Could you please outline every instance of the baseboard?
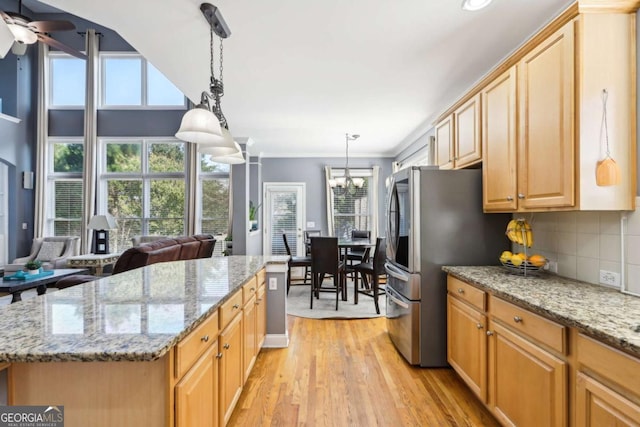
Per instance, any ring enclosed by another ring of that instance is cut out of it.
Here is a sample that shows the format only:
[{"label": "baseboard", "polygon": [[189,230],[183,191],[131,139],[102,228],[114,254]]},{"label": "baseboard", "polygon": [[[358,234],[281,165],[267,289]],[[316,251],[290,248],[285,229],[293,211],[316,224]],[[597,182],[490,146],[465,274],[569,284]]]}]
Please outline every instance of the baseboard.
[{"label": "baseboard", "polygon": [[267,334],[264,341],[263,348],[284,348],[288,347],[289,342],[288,333],[283,334]]}]

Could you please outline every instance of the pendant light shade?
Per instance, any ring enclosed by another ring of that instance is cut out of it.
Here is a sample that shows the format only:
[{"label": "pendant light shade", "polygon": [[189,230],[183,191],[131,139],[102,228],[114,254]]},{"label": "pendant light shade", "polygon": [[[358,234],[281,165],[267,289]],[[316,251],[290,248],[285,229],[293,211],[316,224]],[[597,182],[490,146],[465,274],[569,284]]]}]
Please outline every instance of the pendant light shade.
[{"label": "pendant light shade", "polygon": [[208,154],[214,157],[232,155],[240,150],[228,129],[221,127],[222,135],[215,144],[210,144],[202,143],[198,144],[197,148],[200,153],[204,154]]},{"label": "pendant light shade", "polygon": [[180,139],[186,141],[199,144],[217,144],[222,142],[222,133],[220,124],[216,115],[205,107],[199,106],[190,110],[183,116],[180,127],[175,136]]},{"label": "pendant light shade", "polygon": [[234,140],[234,143],[236,150],[234,153],[225,155],[217,156],[212,156],[211,160],[218,163],[231,164],[241,164],[245,163],[245,160],[242,151],[241,147]]}]

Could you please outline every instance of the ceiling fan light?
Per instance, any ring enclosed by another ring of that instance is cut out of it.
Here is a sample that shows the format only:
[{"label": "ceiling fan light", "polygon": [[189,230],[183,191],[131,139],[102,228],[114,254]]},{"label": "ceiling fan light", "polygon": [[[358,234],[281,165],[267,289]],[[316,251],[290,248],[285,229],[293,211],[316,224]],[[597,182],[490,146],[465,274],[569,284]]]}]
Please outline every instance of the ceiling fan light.
[{"label": "ceiling fan light", "polygon": [[203,106],[199,105],[196,107],[186,112],[182,119],[180,127],[175,136],[184,141],[200,144],[220,145],[224,142],[220,124],[216,115]]},{"label": "ceiling fan light", "polygon": [[476,11],[484,8],[490,4],[492,0],[463,0],[462,7],[463,10],[472,11]]},{"label": "ceiling fan light", "polygon": [[32,31],[26,27],[18,24],[13,23],[9,23],[7,26],[14,36],[16,42],[24,44],[33,44],[37,42],[38,38],[36,34]]},{"label": "ceiling fan light", "polygon": [[234,154],[240,151],[239,146],[235,142],[229,130],[223,127],[222,130],[222,143],[217,145],[205,144],[198,144],[197,149],[202,154],[208,154],[214,157],[218,157],[230,155]]}]

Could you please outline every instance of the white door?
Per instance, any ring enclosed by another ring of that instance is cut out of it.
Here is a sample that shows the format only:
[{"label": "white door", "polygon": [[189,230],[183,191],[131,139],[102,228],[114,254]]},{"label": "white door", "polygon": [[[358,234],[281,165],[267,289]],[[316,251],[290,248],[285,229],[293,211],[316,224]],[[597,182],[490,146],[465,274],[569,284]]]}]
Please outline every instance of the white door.
[{"label": "white door", "polygon": [[285,233],[293,256],[304,256],[303,226],[305,219],[305,194],[306,190],[305,183],[264,183],[264,215],[265,221],[263,245],[263,254],[268,255],[285,255],[286,251],[283,239],[283,233]]}]

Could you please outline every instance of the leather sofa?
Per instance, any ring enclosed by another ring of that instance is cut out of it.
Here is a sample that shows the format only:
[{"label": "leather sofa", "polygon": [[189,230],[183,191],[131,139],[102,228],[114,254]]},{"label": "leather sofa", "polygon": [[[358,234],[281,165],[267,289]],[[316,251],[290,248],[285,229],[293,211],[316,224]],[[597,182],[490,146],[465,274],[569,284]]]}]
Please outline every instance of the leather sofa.
[{"label": "leather sofa", "polygon": [[[212,235],[208,234],[200,234],[198,235],[177,237],[175,238],[166,238],[138,245],[128,249],[123,252],[118,259],[113,268],[112,274],[117,274],[123,272],[157,263],[202,258],[207,258],[212,256],[216,241]],[[97,276],[85,275],[73,275],[62,279],[57,282],[55,287],[61,289],[95,280]]]}]

